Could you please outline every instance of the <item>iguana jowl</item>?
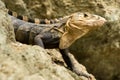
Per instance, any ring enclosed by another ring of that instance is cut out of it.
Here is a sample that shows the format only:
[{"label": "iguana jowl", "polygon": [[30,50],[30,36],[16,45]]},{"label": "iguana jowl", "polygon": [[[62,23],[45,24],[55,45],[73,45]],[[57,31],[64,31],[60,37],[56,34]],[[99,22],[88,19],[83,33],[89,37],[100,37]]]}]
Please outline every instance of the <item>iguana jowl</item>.
[{"label": "iguana jowl", "polygon": [[[58,48],[60,51],[64,60],[69,68],[77,74],[83,76],[88,77],[86,78],[91,78],[91,76],[89,74],[85,73],[82,72],[77,69],[76,68],[74,63],[75,59],[72,59],[72,58],[69,51],[68,52],[68,47],[79,38],[83,36],[90,31],[100,27],[107,21],[104,18],[97,15],[90,14],[88,13],[84,13],[78,12],[70,15],[58,20],[58,21],[51,20],[47,22],[48,21],[43,20],[42,22],[38,20],[31,20],[27,18],[19,16],[15,14],[14,15],[11,12],[9,12],[9,14],[14,16],[12,16],[10,16],[14,27],[16,40],[23,43],[36,45],[41,46],[41,47],[50,49],[53,48]],[[40,24],[34,24],[36,23],[42,23]],[[43,23],[49,23],[47,24],[41,24]],[[34,23],[29,23],[31,22],[36,22]],[[23,19],[23,20],[20,20],[21,19]],[[29,22],[26,22],[27,21]]]}]

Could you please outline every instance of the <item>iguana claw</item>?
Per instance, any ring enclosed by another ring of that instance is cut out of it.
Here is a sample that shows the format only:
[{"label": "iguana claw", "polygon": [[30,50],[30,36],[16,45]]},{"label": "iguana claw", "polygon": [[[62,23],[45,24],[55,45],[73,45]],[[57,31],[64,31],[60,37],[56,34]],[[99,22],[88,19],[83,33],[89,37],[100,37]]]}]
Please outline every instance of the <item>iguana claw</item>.
[{"label": "iguana claw", "polygon": [[78,70],[74,70],[74,71],[77,75],[82,76],[88,79],[89,80],[93,80],[94,79],[93,75],[86,72],[83,72]]}]

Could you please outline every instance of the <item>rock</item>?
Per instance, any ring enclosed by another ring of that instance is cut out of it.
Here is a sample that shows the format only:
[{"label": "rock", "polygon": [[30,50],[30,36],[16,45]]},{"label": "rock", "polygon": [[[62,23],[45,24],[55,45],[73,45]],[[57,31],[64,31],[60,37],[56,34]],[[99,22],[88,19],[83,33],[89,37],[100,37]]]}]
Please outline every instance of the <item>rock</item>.
[{"label": "rock", "polygon": [[[52,58],[50,54],[55,53],[59,53],[56,51],[49,51],[49,53],[48,54],[48,50],[46,50],[38,46],[36,46],[28,45],[17,42],[16,43],[13,27],[11,23],[10,19],[7,13],[7,10],[4,5],[0,0],[0,80],[87,80],[87,78],[80,76],[77,75],[71,71],[69,69],[65,68],[64,64],[60,65],[54,62],[53,62]],[[82,71],[86,71],[84,66],[84,70]],[[92,80],[95,80],[94,76]],[[59,61],[61,60],[62,63],[62,59],[59,60]],[[81,64],[81,68],[83,67]],[[80,65],[79,63],[78,67]]]},{"label": "rock", "polygon": [[[120,1],[114,1],[116,0],[108,1],[102,1],[98,2],[98,0],[97,1],[97,2],[93,4],[99,5],[98,7],[95,7],[95,11],[100,14],[104,16],[108,21],[105,25],[96,31],[93,32],[88,35],[85,36],[80,39],[71,47],[71,51],[79,61],[81,63],[84,65],[85,65],[89,72],[92,72],[98,80],[120,80],[120,69],[119,71],[120,63],[119,65],[120,59],[120,26],[119,28],[120,22],[120,7],[119,5]],[[102,6],[102,9],[99,9],[100,5],[101,6]]]}]

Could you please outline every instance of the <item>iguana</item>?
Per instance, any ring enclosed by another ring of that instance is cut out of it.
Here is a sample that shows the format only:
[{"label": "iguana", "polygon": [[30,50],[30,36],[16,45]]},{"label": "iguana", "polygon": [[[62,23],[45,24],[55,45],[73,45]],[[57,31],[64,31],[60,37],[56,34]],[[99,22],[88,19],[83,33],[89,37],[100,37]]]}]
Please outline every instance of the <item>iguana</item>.
[{"label": "iguana", "polygon": [[78,39],[85,35],[86,34],[90,31],[94,30],[102,26],[106,21],[104,18],[97,15],[92,14],[88,13],[85,13],[77,12],[65,17],[61,18],[57,20],[44,20],[34,19],[36,20],[28,19],[28,18],[24,16],[20,16],[15,13],[8,11],[10,17],[12,21],[14,28],[16,40],[20,42],[28,44],[37,45],[42,47],[46,49],[58,48],[60,51],[65,62],[69,68],[71,70],[77,74],[81,76],[85,76],[89,79],[92,77],[89,74],[85,73],[82,72],[78,70],[75,66],[76,64],[74,63],[75,59],[72,58],[68,49],[71,45],[73,43]]}]

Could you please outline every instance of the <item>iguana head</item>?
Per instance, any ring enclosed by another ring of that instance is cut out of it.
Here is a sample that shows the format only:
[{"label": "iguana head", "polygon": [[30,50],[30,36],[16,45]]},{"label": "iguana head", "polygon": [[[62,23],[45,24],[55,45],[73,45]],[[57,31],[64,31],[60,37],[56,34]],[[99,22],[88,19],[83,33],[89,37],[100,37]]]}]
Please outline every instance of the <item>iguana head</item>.
[{"label": "iguana head", "polygon": [[87,13],[83,13],[77,12],[79,13],[75,13],[70,16],[70,17],[67,21],[65,27],[66,28],[65,31],[60,40],[59,48],[62,49],[68,48],[74,41],[75,43],[75,39],[76,40],[84,35],[90,31],[94,30],[102,26],[106,21],[104,18],[97,15],[95,15]]}]

